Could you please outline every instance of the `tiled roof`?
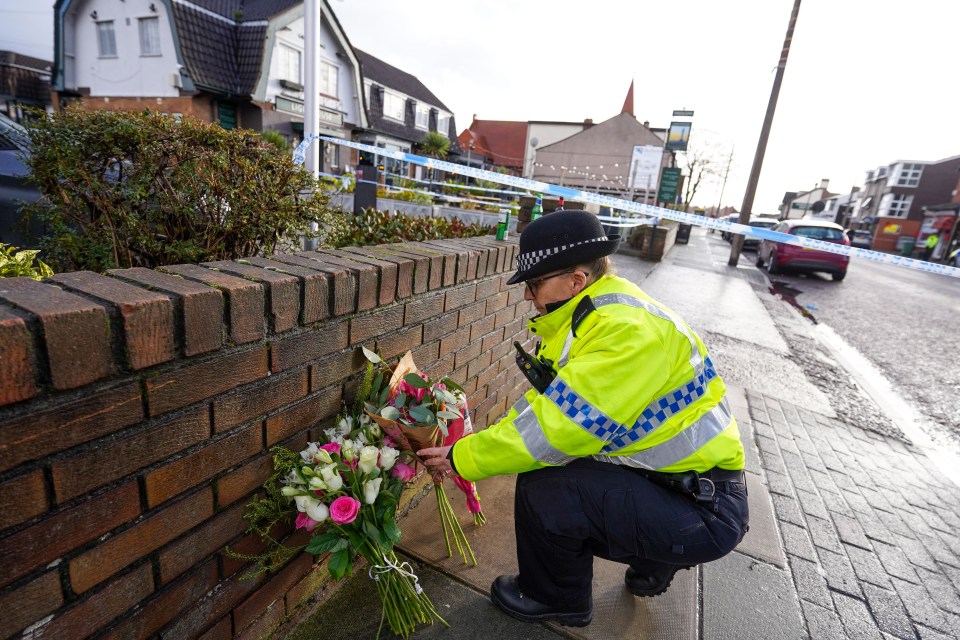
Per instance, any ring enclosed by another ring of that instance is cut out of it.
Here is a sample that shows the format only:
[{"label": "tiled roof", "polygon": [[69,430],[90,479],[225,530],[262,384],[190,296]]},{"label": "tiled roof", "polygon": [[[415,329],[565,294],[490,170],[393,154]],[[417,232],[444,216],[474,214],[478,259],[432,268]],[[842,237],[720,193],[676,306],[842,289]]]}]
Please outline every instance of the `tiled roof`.
[{"label": "tiled roof", "polygon": [[[404,94],[418,102],[434,108],[439,108],[449,113],[450,111],[419,79],[365,52],[354,48],[360,67],[362,77],[382,89],[390,89]],[[416,128],[412,113],[405,113],[406,121],[402,123],[393,119],[383,117],[383,92],[374,88],[369,97],[368,122],[371,130],[414,143],[419,142],[425,134],[424,130]],[[451,143],[448,153],[454,157],[462,151],[457,143],[455,120],[451,112],[449,130],[443,133],[450,139]]]},{"label": "tiled roof", "polygon": [[260,70],[266,31],[266,24],[255,24],[301,3],[301,0],[181,0],[172,4],[180,46],[187,72],[192,80],[201,87],[238,95],[249,95],[253,93]]},{"label": "tiled roof", "polygon": [[523,165],[528,122],[504,121],[474,119],[466,133],[472,133],[474,140],[473,154],[482,154],[492,164],[522,169]]},{"label": "tiled roof", "polygon": [[391,65],[361,50],[354,48],[355,53],[361,64],[362,73],[363,77],[387,88],[393,89],[417,100],[446,111],[450,111],[418,78]]}]

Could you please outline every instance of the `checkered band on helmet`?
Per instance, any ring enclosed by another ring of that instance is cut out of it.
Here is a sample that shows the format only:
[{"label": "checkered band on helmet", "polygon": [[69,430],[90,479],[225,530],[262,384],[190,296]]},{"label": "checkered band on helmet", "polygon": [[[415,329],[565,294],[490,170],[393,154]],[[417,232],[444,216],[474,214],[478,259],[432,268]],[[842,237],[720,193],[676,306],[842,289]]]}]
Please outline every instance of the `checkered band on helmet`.
[{"label": "checkered band on helmet", "polygon": [[521,254],[517,256],[517,270],[523,272],[529,270],[543,259],[574,247],[590,243],[607,241],[609,239],[605,236],[594,238],[579,242]]}]

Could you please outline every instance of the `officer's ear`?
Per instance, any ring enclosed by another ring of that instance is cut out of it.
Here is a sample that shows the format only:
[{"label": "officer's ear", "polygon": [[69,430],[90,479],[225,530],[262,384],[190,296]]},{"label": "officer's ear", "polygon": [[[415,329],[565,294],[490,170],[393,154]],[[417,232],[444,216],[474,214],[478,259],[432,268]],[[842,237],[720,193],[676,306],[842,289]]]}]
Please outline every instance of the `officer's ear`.
[{"label": "officer's ear", "polygon": [[590,273],[582,267],[578,267],[577,270],[572,273],[574,286],[574,295],[579,294],[590,282]]}]

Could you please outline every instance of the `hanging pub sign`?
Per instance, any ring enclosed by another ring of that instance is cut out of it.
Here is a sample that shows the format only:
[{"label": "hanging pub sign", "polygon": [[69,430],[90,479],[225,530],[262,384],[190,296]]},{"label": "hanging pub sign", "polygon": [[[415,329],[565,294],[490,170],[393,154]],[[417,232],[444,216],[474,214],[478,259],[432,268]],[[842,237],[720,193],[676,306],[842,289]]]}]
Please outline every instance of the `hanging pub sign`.
[{"label": "hanging pub sign", "polygon": [[686,151],[687,145],[689,138],[692,124],[688,122],[671,122],[666,141],[665,149],[669,151]]}]

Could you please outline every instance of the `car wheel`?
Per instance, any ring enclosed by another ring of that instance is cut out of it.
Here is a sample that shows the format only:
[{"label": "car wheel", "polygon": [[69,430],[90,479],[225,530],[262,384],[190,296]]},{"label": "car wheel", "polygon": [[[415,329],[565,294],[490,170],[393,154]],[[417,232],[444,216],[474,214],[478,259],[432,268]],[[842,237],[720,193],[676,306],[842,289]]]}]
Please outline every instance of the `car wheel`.
[{"label": "car wheel", "polygon": [[757,253],[756,263],[755,263],[758,268],[763,268],[764,264],[764,262],[760,254],[759,249]]},{"label": "car wheel", "polygon": [[846,276],[846,270],[844,270],[844,271],[832,273],[832,277],[833,281],[839,282],[843,280]]},{"label": "car wheel", "polygon": [[775,275],[780,273],[780,269],[776,259],[776,253],[771,253],[768,261],[766,266],[767,272],[771,275]]}]

